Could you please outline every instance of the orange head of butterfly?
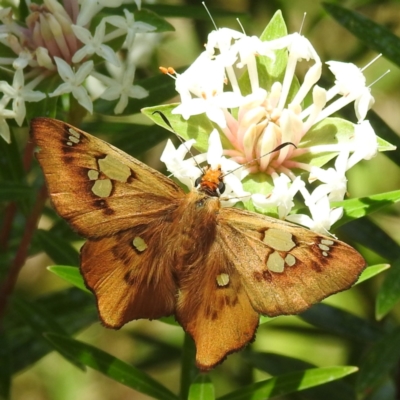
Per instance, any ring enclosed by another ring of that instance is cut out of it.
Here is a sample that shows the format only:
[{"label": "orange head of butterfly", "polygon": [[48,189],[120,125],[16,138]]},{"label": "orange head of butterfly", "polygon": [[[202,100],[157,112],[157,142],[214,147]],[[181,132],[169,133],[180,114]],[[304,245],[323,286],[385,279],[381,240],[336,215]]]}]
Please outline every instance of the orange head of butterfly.
[{"label": "orange head of butterfly", "polygon": [[201,176],[195,180],[195,186],[198,191],[206,194],[213,197],[220,197],[225,190],[225,185],[223,181],[223,175],[220,165],[216,169],[212,169],[209,165],[203,172]]}]

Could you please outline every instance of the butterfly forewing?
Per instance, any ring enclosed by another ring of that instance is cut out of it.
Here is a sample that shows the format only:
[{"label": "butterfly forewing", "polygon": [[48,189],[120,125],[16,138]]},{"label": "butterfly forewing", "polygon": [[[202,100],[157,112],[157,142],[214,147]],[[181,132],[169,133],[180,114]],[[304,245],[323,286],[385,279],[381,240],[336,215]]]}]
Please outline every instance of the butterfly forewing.
[{"label": "butterfly forewing", "polygon": [[85,237],[100,237],[118,232],[163,216],[169,210],[176,207],[177,202],[184,196],[183,191],[170,179],[109,144],[63,122],[47,118],[34,118],[31,124],[32,135],[39,148],[37,157],[43,169],[52,203],[60,215],[68,221],[78,233]]},{"label": "butterfly forewing", "polygon": [[320,235],[296,225],[261,215],[233,208],[221,209],[219,223],[219,234],[220,246],[240,274],[241,281],[254,308],[257,312],[271,316],[286,314],[297,314],[330,295],[348,288],[356,281],[366,264],[361,255],[349,245],[329,237]]}]

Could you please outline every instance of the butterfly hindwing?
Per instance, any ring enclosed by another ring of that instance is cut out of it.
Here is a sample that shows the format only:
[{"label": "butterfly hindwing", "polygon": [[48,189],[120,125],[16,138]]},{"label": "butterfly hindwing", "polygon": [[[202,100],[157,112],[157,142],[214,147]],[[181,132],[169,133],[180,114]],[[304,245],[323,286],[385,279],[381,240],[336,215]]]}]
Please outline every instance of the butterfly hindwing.
[{"label": "butterfly hindwing", "polygon": [[85,237],[100,237],[113,234],[149,220],[159,218],[169,210],[176,207],[176,203],[184,197],[184,193],[173,181],[111,145],[63,122],[47,118],[34,118],[31,124],[31,133],[38,147],[37,158],[43,169],[52,202],[60,215],[67,220],[78,233]]},{"label": "butterfly hindwing", "polygon": [[176,313],[176,318],[183,327],[194,339],[196,346],[196,364],[202,370],[207,370],[216,366],[229,354],[242,348],[254,338],[259,321],[258,313],[253,308],[242,284],[238,273],[233,266],[229,264],[215,241],[207,256],[198,264],[192,265],[190,271],[184,271],[179,277],[180,285]]},{"label": "butterfly hindwing", "polygon": [[257,312],[271,316],[286,314],[296,314],[305,310],[315,303],[334,293],[347,289],[355,282],[365,266],[365,261],[359,253],[349,245],[329,237],[323,236],[293,224],[242,210],[231,208],[221,209],[219,223],[220,228],[218,237],[221,249],[236,269],[253,307]]},{"label": "butterfly hindwing", "polygon": [[87,285],[95,294],[100,317],[103,323],[108,327],[117,328],[134,319],[144,318],[153,319],[173,314],[175,309],[175,298],[177,289],[170,266],[164,263],[158,252],[161,248],[153,245],[157,242],[157,235],[151,239],[147,233],[132,229],[108,237],[88,240],[84,245],[81,251],[81,271]]}]

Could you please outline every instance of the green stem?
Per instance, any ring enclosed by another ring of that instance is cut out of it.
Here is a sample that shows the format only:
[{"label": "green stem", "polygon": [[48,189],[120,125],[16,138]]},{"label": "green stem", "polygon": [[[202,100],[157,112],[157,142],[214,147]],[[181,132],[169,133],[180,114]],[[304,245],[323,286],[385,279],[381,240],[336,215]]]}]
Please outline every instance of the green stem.
[{"label": "green stem", "polygon": [[189,390],[191,384],[195,379],[199,372],[195,365],[195,358],[196,350],[194,342],[192,338],[186,332],[185,335],[183,347],[181,369],[180,399],[185,400],[188,398]]}]

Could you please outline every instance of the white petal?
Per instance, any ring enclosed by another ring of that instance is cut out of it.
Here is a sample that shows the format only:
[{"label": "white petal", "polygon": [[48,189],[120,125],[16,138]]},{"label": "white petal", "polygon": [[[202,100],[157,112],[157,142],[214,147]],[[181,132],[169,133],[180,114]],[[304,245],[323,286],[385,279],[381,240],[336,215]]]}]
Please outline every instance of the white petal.
[{"label": "white petal", "polygon": [[221,163],[221,159],[223,152],[223,150],[220,138],[218,131],[215,128],[211,133],[209,139],[209,146],[207,154],[207,163],[214,169],[218,168],[218,165],[222,164]]},{"label": "white petal", "polygon": [[81,86],[73,88],[72,93],[73,95],[77,100],[80,105],[86,109],[92,114],[93,112],[93,105],[91,100],[85,88]]}]

